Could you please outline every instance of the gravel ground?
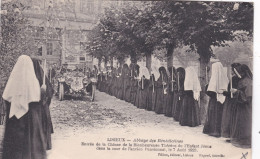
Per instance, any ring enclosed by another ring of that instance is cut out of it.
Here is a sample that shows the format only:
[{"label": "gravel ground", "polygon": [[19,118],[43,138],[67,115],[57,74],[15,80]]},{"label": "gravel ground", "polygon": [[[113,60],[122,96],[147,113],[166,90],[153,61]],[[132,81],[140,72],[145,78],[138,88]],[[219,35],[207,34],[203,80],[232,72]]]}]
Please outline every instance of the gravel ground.
[{"label": "gravel ground", "polygon": [[[52,135],[53,149],[48,152],[48,159],[96,159],[111,158],[116,159],[135,158],[139,159],[168,158],[168,156],[158,156],[158,151],[135,151],[97,150],[96,146],[86,146],[87,143],[105,143],[107,148],[107,143],[111,143],[107,138],[125,138],[125,143],[132,143],[134,139],[156,139],[154,140],[162,139],[183,140],[184,144],[201,144],[213,146],[211,148],[204,149],[199,148],[197,153],[188,153],[195,155],[192,157],[178,157],[181,158],[191,159],[202,158],[221,158],[219,157],[212,157],[213,154],[222,154],[226,157],[220,157],[223,159],[240,159],[242,155],[248,153],[247,158],[250,158],[251,154],[251,149],[243,149],[235,147],[228,143],[226,143],[224,138],[219,138],[211,137],[202,133],[203,126],[193,127],[185,127],[181,126],[171,118],[162,115],[158,115],[153,112],[137,108],[131,104],[110,96],[102,92],[96,92],[96,100],[93,102],[78,100],[70,100],[58,101],[56,97],[53,98],[51,105],[51,112],[54,128],[54,134]],[[4,126],[0,126],[1,135],[3,133]],[[203,157],[198,155],[206,155],[211,154],[211,157]],[[119,143],[123,144],[123,142],[111,142],[114,143]]]}]

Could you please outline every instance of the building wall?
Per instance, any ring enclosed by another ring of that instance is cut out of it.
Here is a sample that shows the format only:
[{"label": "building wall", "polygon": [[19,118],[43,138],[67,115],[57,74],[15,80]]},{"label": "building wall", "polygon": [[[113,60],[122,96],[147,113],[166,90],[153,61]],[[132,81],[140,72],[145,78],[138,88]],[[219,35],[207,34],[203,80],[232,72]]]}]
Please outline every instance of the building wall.
[{"label": "building wall", "polygon": [[[97,16],[101,11],[100,9],[102,0],[69,0],[71,1],[63,0],[23,0],[27,6],[31,6],[29,10],[24,11],[24,15],[28,17],[31,23],[35,30],[35,40],[37,44],[38,50],[36,57],[40,59],[47,59],[47,64],[54,64],[61,65],[65,63],[72,65],[76,65],[82,67],[85,65],[92,67],[92,58],[84,49],[83,45],[87,40],[87,34],[95,25],[97,21]],[[52,55],[47,53],[52,52]]]}]

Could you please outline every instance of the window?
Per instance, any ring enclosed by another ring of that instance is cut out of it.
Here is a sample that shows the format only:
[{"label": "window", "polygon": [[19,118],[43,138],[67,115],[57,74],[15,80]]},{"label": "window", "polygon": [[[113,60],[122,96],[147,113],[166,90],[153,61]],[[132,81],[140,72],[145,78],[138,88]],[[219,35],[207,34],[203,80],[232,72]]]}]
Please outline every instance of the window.
[{"label": "window", "polygon": [[85,61],[85,57],[80,57],[80,61]]},{"label": "window", "polygon": [[42,47],[41,47],[39,48],[38,49],[38,56],[42,56]]},{"label": "window", "polygon": [[53,44],[51,43],[47,43],[47,55],[52,55],[53,53]]}]

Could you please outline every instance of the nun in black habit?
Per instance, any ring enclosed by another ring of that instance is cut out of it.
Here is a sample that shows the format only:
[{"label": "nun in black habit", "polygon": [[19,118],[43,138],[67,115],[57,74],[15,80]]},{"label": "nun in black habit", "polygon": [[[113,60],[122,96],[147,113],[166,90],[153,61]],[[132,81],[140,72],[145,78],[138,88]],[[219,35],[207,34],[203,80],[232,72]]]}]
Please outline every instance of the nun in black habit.
[{"label": "nun in black habit", "polygon": [[138,93],[137,91],[138,96],[139,100],[138,98],[138,103],[137,107],[141,109],[145,109],[146,108],[148,103],[147,101],[149,88],[148,87],[149,83],[149,79],[145,78],[148,77],[149,77],[149,72],[147,68],[148,67],[141,66],[139,70],[140,70],[139,76],[138,79]]},{"label": "nun in black habit", "polygon": [[121,74],[122,76],[122,69],[121,65],[118,69],[117,67],[117,76],[115,77],[117,77],[116,81],[117,81],[116,87],[117,91],[116,96],[117,98],[122,100],[123,98],[123,82]]},{"label": "nun in black habit", "polygon": [[117,72],[115,67],[114,69],[113,67],[111,75],[111,81],[112,79],[111,84],[112,82],[111,87],[112,96],[115,96],[116,98],[117,90],[117,76],[116,78],[117,73],[115,72]]},{"label": "nun in black habit", "polygon": [[130,103],[134,104],[135,100],[136,92],[135,84],[136,86],[136,81],[135,77],[137,77],[135,69],[135,64],[131,63],[130,66],[130,74],[129,79],[130,77],[129,81],[130,89]]},{"label": "nun in black habit", "polygon": [[165,116],[171,117],[173,116],[172,112],[173,110],[174,96],[174,92],[178,91],[177,90],[176,73],[177,75],[175,67],[171,66],[173,67],[169,67],[168,70],[170,75],[169,78],[168,87],[167,102],[168,102],[166,106],[165,112]]},{"label": "nun in black habit", "polygon": [[139,97],[140,93],[139,88],[140,88],[138,79],[140,72],[140,67],[137,63],[135,66],[135,75],[134,86],[134,90],[136,93],[134,95],[134,105],[138,107],[140,100],[139,102],[140,99]]},{"label": "nun in black habit", "polygon": [[[232,82],[229,82],[228,89],[228,90],[223,92],[223,95],[227,97],[226,98],[223,107],[223,111],[221,127],[221,137],[230,138],[231,132],[231,122],[232,116],[236,106],[236,100],[237,99],[233,98],[233,93],[231,96],[231,91],[230,93],[231,87],[237,89],[237,85],[238,85],[239,78],[236,76],[235,75],[233,70],[231,70],[232,72]],[[235,63],[230,66],[233,68],[237,65],[241,65],[237,63]],[[230,142],[230,140],[227,140],[227,142]]]},{"label": "nun in black habit", "polygon": [[156,100],[155,109],[155,113],[160,114],[165,114],[165,111],[167,103],[167,89],[168,77],[165,67],[160,67],[159,69],[160,75],[159,79],[155,82],[156,92],[157,90],[156,94],[157,92]]},{"label": "nun in black habit", "polygon": [[131,92],[130,88],[129,73],[130,75],[129,71],[130,72],[129,68],[127,64],[125,64],[124,63],[122,72],[123,88],[123,98],[126,102],[130,102],[130,90]]},{"label": "nun in black habit", "polygon": [[174,92],[173,106],[172,111],[173,117],[175,121],[179,121],[180,110],[182,105],[183,98],[184,92],[184,87],[185,73],[185,69],[181,67],[180,66],[177,70],[177,91]]},{"label": "nun in black habit", "polygon": [[231,143],[235,146],[245,148],[251,148],[251,144],[252,122],[252,82],[253,76],[251,71],[248,67],[248,66],[243,64],[243,65],[238,66],[234,66],[233,69],[235,74],[239,79],[238,83],[237,88],[233,88],[231,89],[231,93],[233,93],[233,97],[236,101],[236,106],[233,111],[231,122]]},{"label": "nun in black habit", "polygon": [[149,91],[148,89],[147,104],[146,110],[151,111],[153,110],[154,111],[156,101],[156,97],[155,82],[155,78],[153,73],[150,77],[150,79],[148,85]]}]

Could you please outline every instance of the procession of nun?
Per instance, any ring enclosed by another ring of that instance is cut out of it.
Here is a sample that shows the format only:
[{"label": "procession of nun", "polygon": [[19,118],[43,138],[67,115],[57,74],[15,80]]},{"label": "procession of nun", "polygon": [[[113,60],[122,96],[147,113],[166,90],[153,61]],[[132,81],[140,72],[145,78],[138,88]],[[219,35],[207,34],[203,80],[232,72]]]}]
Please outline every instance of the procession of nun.
[{"label": "procession of nun", "polygon": [[[200,96],[202,91],[196,68],[192,66],[176,68],[172,66],[168,68],[152,66],[150,72],[147,67],[132,63],[129,65],[123,63],[122,67],[116,68],[99,69],[95,66],[92,72],[89,68],[86,73],[97,78],[97,89],[117,98],[133,104],[135,107],[149,111],[153,111],[157,114],[163,114],[177,122],[182,126],[196,127],[202,124],[200,118]],[[54,132],[49,108],[54,91],[51,81],[47,78],[46,63],[46,59],[42,69],[38,60],[25,55],[21,55],[18,59],[12,71],[8,80],[2,96],[5,104],[6,114],[6,118],[5,131],[3,143],[3,158],[8,159],[25,159],[30,158],[45,159],[47,155],[46,151],[52,149],[51,134]],[[215,137],[221,137],[226,138],[226,141],[237,147],[246,148],[251,148],[252,108],[252,73],[247,65],[234,62],[231,66],[232,80],[229,80],[227,73],[222,64],[219,60],[215,60],[210,68],[205,69],[211,74],[206,89],[206,93],[209,98],[206,121],[203,128],[203,133]]]},{"label": "procession of nun", "polygon": [[[120,67],[116,68],[110,67],[99,69],[95,67],[98,71],[98,78],[97,89],[117,98],[133,104],[135,107],[149,111],[153,111],[157,114],[163,114],[168,117],[172,118],[182,126],[196,127],[202,124],[200,120],[200,95],[202,91],[196,68],[192,66],[175,68],[174,66],[168,68],[152,66],[150,72],[147,67],[131,63],[130,65],[124,64]],[[228,76],[227,71],[218,59],[213,62],[211,67],[206,69],[208,76],[210,76],[208,84],[206,86],[206,93],[209,98],[208,107],[206,120],[203,129],[203,133],[215,137],[221,137],[226,138],[226,142],[230,143],[236,147],[251,148],[252,105],[252,72],[246,64],[234,63],[230,66],[232,75]]]}]

